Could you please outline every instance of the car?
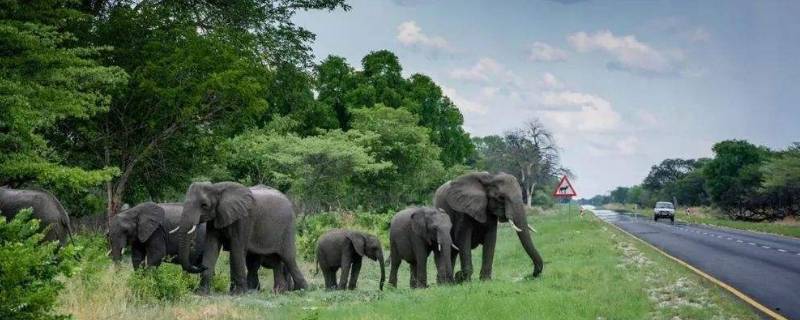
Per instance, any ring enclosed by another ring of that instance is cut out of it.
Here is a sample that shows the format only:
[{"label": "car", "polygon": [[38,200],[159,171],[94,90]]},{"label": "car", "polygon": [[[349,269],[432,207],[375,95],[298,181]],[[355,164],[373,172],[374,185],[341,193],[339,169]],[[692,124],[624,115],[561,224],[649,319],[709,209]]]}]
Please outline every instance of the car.
[{"label": "car", "polygon": [[659,218],[669,218],[674,225],[674,220],[675,210],[673,204],[670,202],[657,202],[654,209],[654,221],[658,221]]}]

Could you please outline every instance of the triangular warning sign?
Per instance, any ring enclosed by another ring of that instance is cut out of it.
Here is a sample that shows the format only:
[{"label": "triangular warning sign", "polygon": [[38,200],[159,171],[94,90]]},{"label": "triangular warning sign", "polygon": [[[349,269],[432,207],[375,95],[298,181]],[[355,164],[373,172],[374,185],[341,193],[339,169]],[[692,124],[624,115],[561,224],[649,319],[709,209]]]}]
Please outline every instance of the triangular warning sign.
[{"label": "triangular warning sign", "polygon": [[558,197],[573,197],[577,195],[575,189],[573,188],[566,175],[562,177],[559,183],[556,187],[553,193],[553,196]]}]

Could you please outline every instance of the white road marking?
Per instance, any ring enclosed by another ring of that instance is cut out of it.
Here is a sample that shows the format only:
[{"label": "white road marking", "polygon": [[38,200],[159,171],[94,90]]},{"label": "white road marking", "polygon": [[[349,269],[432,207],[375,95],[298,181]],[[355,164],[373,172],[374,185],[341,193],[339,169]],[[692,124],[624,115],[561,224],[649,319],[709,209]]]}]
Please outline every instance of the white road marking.
[{"label": "white road marking", "polygon": [[748,242],[749,245],[751,245],[755,246],[756,244],[752,242]]},{"label": "white road marking", "polygon": [[733,240],[733,238],[729,237],[725,238],[728,240]]},{"label": "white road marking", "polygon": [[770,247],[768,246],[760,246],[765,249],[770,249]]},{"label": "white road marking", "polygon": [[736,240],[736,242],[740,243],[744,243],[743,242],[742,240]]},{"label": "white road marking", "polygon": [[783,253],[788,252],[786,250],[782,249],[776,249],[780,252],[785,252]]}]

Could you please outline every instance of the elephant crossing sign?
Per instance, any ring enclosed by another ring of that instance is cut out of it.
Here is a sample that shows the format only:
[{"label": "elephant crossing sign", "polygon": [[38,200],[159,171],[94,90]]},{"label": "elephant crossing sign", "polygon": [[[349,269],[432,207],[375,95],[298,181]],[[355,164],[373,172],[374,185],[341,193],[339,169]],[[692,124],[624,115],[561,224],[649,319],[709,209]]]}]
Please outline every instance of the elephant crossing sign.
[{"label": "elephant crossing sign", "polygon": [[564,198],[570,198],[576,196],[577,194],[575,190],[568,179],[566,175],[562,177],[559,183],[556,187],[553,193],[553,197]]}]

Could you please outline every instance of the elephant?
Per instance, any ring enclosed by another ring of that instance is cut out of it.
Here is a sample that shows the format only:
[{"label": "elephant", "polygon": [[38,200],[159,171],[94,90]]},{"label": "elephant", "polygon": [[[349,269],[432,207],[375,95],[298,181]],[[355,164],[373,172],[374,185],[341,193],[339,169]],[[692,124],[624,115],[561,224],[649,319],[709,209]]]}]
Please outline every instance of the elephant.
[{"label": "elephant", "polygon": [[472,273],[472,265],[471,250],[482,244],[482,263],[480,279],[489,280],[492,275],[492,266],[496,242],[498,222],[508,222],[515,231],[524,249],[534,264],[533,276],[537,277],[543,270],[543,261],[531,238],[530,231],[536,231],[526,223],[526,215],[520,185],[515,177],[505,173],[491,174],[486,171],[466,174],[445,183],[437,189],[434,198],[434,205],[448,214],[453,224],[451,232],[455,244],[464,250],[452,255],[452,263],[455,264],[456,255],[460,256],[461,268],[456,274],[456,282],[470,281]]},{"label": "elephant", "polygon": [[[296,261],[295,228],[295,215],[293,205],[285,195],[276,189],[260,185],[249,188],[235,182],[197,182],[191,184],[187,191],[179,229],[179,243],[178,258],[184,270],[191,273],[202,273],[198,293],[208,295],[220,249],[225,249],[230,252],[231,293],[240,294],[253,287],[257,274],[246,277],[245,273],[248,263],[255,268],[260,264],[264,266],[279,260],[288,270],[292,290],[307,289],[307,283]],[[190,258],[190,247],[199,223],[205,223],[207,231],[201,265],[194,265]]]},{"label": "elephant", "polygon": [[4,187],[0,187],[0,211],[6,219],[13,219],[21,209],[32,208],[32,216],[40,220],[42,229],[46,231],[44,240],[49,241],[59,241],[59,245],[63,247],[72,234],[72,230],[69,216],[57,198],[47,191],[41,190],[33,190],[13,189]]},{"label": "elephant", "polygon": [[[166,257],[172,257],[166,262],[179,263],[175,258],[178,253],[178,236],[175,232],[181,217],[183,203],[161,203],[145,202],[120,212],[111,218],[109,225],[108,237],[110,241],[111,249],[109,253],[115,263],[121,261],[124,249],[130,244],[132,251],[131,259],[134,269],[138,269],[143,265],[149,267],[158,267]],[[205,240],[206,224],[201,224],[197,229],[194,246],[190,259],[198,264],[202,255],[202,246]]]},{"label": "elephant", "polygon": [[397,272],[401,262],[406,261],[410,266],[410,288],[427,288],[427,259],[430,253],[434,252],[437,271],[437,284],[446,284],[454,282],[451,258],[451,249],[458,251],[458,247],[452,243],[451,234],[452,225],[449,217],[443,212],[431,207],[409,207],[397,213],[393,218],[390,224],[390,251],[391,269],[388,283],[395,288],[397,284]]},{"label": "elephant", "polygon": [[[316,255],[318,267],[324,274],[326,289],[348,289],[352,290],[356,288],[363,256],[379,262],[381,270],[379,289],[383,290],[385,274],[383,251],[379,240],[376,236],[359,231],[339,229],[332,229],[321,236],[318,240]],[[337,288],[336,273],[340,267],[342,269],[339,283]]]}]

